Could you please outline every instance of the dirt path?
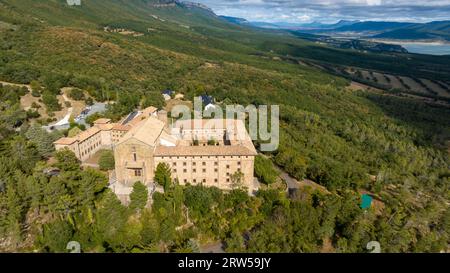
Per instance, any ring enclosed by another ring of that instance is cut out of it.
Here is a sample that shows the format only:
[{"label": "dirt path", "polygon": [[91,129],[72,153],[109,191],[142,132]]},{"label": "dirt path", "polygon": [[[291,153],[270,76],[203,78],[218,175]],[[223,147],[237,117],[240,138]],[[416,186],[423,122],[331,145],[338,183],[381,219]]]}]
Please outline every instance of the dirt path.
[{"label": "dirt path", "polygon": [[[61,89],[62,95],[58,95],[57,98],[62,107],[62,110],[54,112],[55,117],[58,121],[51,125],[56,126],[68,124],[71,116],[76,116],[80,114],[82,110],[86,107],[84,101],[76,101],[71,99],[67,96],[67,92],[71,91],[73,87],[63,87]],[[25,110],[31,109],[31,105],[34,103],[41,107],[37,110],[43,119],[48,118],[45,105],[41,102],[39,97],[34,97],[29,93],[21,97],[20,101],[21,103],[21,107]],[[24,84],[20,84],[2,81],[0,81],[0,85],[5,85],[19,87],[26,87],[30,91],[32,91],[30,85]],[[65,102],[69,102],[71,106],[66,108]]]},{"label": "dirt path", "polygon": [[[60,126],[68,124],[73,111],[73,107],[69,107],[66,111],[66,113],[64,117],[60,120],[54,124],[50,125],[53,126]],[[66,95],[67,94],[63,93],[62,97],[65,103],[66,102],[70,102],[70,101]]]}]

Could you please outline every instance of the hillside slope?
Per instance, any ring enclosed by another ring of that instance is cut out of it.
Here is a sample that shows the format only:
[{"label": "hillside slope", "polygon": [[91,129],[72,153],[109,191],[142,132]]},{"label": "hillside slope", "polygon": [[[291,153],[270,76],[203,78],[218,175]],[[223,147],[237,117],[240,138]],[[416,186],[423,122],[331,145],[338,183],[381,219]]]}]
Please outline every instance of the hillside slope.
[{"label": "hillside slope", "polygon": [[437,21],[424,24],[416,24],[398,29],[394,30],[387,31],[374,36],[376,38],[398,39],[417,40],[445,40],[450,41],[450,21]]},{"label": "hillside slope", "polygon": [[[290,202],[285,200],[270,202],[264,201],[282,194],[264,190],[256,203],[248,200],[250,214],[259,209],[264,212],[253,218],[245,215],[211,231],[210,223],[223,223],[197,213],[197,229],[215,240],[232,239],[246,232],[259,240],[248,246],[242,245],[242,251],[316,251],[324,238],[329,238],[334,247],[342,252],[363,251],[367,240],[380,240],[387,251],[440,251],[449,240],[444,222],[448,199],[448,153],[445,146],[450,136],[450,109],[384,93],[348,90],[349,81],[298,62],[300,58],[339,63],[352,63],[386,69],[407,70],[437,77],[448,74],[446,59],[402,54],[375,54],[334,49],[302,40],[282,31],[263,31],[232,24],[218,17],[203,7],[171,1],[129,0],[86,0],[81,7],[69,7],[62,1],[0,0],[0,80],[19,83],[39,82],[43,89],[42,93],[57,95],[60,87],[71,86],[85,90],[97,100],[114,100],[118,102],[108,111],[107,116],[116,119],[142,105],[163,105],[160,91],[169,88],[182,93],[189,99],[206,92],[227,103],[280,105],[280,145],[278,150],[266,156],[297,180],[309,178],[348,202],[347,214],[341,215],[333,197],[319,195],[308,198],[298,196]],[[10,162],[11,153],[18,158],[23,154],[14,153],[16,137],[22,135],[15,130],[5,130],[23,123],[26,131],[26,119],[16,122],[11,112],[18,95],[2,89],[1,125],[2,141],[0,163]],[[383,201],[386,209],[381,212],[362,213],[358,205],[359,191],[369,191]],[[295,240],[310,223],[327,228],[319,231],[305,241]],[[291,225],[289,241],[269,235],[272,230],[282,230]],[[0,221],[16,210],[9,209],[15,203],[0,203]],[[174,234],[163,237],[171,246],[175,244],[175,223],[171,224]],[[121,242],[117,242],[116,251],[131,251],[134,245],[122,248]],[[234,207],[243,206],[242,197],[237,193]],[[1,176],[10,177],[9,167],[1,167]],[[13,199],[6,196],[0,191],[0,202]],[[292,215],[277,216],[292,209]],[[31,166],[23,176],[31,175]],[[402,235],[400,243],[392,239]],[[300,224],[293,220],[299,214]],[[163,197],[159,205],[170,199]],[[252,221],[241,226],[246,218]],[[16,218],[23,222],[26,216]],[[17,182],[11,178],[10,186]],[[199,200],[195,195],[190,200]],[[276,220],[286,218],[288,222]]]}]

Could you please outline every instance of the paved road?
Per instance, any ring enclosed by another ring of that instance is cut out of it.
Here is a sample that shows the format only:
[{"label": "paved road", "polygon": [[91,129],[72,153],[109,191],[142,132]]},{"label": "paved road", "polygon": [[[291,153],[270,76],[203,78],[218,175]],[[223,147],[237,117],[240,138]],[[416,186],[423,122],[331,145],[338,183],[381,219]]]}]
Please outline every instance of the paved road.
[{"label": "paved road", "polygon": [[[61,126],[69,124],[70,117],[72,116],[73,111],[73,107],[69,107],[67,110],[67,112],[63,119],[62,119],[54,124],[49,126]],[[65,102],[69,101],[65,94],[64,93],[63,98]]]},{"label": "paved road", "polygon": [[288,189],[296,189],[300,188],[300,183],[296,179],[292,177],[287,173],[280,168],[278,166],[277,168],[280,173],[280,177],[284,180],[286,181]]}]

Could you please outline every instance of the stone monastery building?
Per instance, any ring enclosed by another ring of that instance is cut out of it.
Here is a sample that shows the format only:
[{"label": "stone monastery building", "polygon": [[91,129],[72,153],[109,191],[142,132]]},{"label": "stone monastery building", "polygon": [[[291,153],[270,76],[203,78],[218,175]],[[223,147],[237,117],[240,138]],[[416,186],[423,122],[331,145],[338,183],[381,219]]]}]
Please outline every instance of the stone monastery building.
[{"label": "stone monastery building", "polygon": [[166,111],[158,111],[152,106],[141,111],[132,113],[116,124],[110,120],[102,118],[95,121],[92,127],[72,138],[61,138],[54,143],[57,150],[66,148],[74,152],[81,161],[85,161],[101,149],[113,149],[115,159],[115,179],[113,189],[119,197],[127,198],[135,182],[140,181],[149,186],[153,185],[154,173],[159,163],[166,163],[171,167],[172,178],[182,184],[202,184],[206,186],[214,186],[226,190],[232,189],[234,174],[241,173],[241,184],[251,193],[256,190],[253,174],[256,150],[242,120],[220,119],[201,119],[179,120],[169,127]]}]

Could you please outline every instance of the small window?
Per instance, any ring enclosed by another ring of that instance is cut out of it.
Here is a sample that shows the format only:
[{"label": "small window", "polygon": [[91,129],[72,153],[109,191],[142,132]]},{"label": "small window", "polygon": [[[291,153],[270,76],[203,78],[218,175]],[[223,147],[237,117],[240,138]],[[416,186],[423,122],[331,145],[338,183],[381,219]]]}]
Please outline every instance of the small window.
[{"label": "small window", "polygon": [[202,173],[206,173],[206,169],[201,170],[204,172]]},{"label": "small window", "polygon": [[186,166],[188,164],[185,162],[183,162],[183,166]]},{"label": "small window", "polygon": [[193,162],[192,165],[195,166],[196,166],[196,162]]},{"label": "small window", "polygon": [[241,165],[241,161],[237,161],[239,162],[236,164]]},{"label": "small window", "polygon": [[135,169],[134,172],[135,176],[138,177],[142,176],[142,169]]},{"label": "small window", "polygon": [[194,173],[196,173],[196,169],[194,167],[193,172]]},{"label": "small window", "polygon": [[203,179],[202,182],[205,183],[206,183],[206,179]]},{"label": "small window", "polygon": [[213,182],[218,183],[218,179],[217,178],[213,180],[215,181]]},{"label": "small window", "polygon": [[216,167],[214,170],[217,174],[218,170]]},{"label": "small window", "polygon": [[186,173],[187,173],[187,169],[183,169],[183,172]]},{"label": "small window", "polygon": [[205,166],[206,166],[206,162],[202,162],[202,165]]},{"label": "small window", "polygon": [[226,168],[229,169],[230,169],[230,165],[226,165]]},{"label": "small window", "polygon": [[217,166],[218,166],[218,162],[214,162],[214,165]]},{"label": "small window", "polygon": [[133,154],[133,159],[135,163],[137,160],[137,156],[135,152]]}]

